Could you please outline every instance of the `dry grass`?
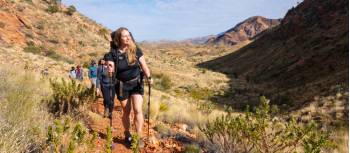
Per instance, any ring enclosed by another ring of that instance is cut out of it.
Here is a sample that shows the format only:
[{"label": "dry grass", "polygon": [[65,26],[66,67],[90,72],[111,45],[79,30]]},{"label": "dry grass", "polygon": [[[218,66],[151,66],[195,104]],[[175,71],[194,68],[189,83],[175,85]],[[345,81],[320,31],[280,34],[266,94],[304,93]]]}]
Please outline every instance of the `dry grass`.
[{"label": "dry grass", "polygon": [[33,151],[35,152],[41,150],[42,146],[45,141],[45,129],[48,124],[50,116],[41,102],[44,98],[50,95],[49,87],[47,82],[39,78],[41,77],[30,72],[24,71],[8,65],[3,65],[0,69],[0,117],[0,152],[29,152]]},{"label": "dry grass", "polygon": [[[198,109],[198,105],[189,101],[185,101],[181,99],[162,92],[157,90],[152,90],[152,94],[150,113],[151,120],[155,120],[173,124],[174,123],[183,123],[188,125],[193,128],[193,127],[204,124],[204,123],[224,114],[224,111],[214,110],[208,114],[202,112]],[[144,108],[144,112],[147,113],[147,101],[146,101],[149,97],[145,96],[145,102],[143,106]],[[161,105],[166,105],[167,109],[162,109]]]}]

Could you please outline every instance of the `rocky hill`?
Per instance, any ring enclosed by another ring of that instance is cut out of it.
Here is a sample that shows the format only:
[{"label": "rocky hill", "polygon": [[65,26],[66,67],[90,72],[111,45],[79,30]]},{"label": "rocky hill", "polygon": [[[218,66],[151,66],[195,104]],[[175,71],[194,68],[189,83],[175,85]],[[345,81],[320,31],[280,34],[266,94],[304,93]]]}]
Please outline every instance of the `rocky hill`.
[{"label": "rocky hill", "polygon": [[[279,25],[267,31],[253,42],[237,51],[225,56],[200,64],[199,66],[228,74],[233,78],[239,78],[245,81],[250,87],[244,91],[253,95],[264,94],[273,99],[280,104],[288,104],[291,106],[301,106],[311,100],[316,96],[322,96],[332,94],[336,90],[347,89],[349,68],[348,62],[349,60],[349,22],[348,1],[344,0],[325,1],[311,0],[305,0],[296,7],[289,10]],[[236,84],[231,84],[231,88],[235,88]]]},{"label": "rocky hill", "polygon": [[222,43],[232,45],[234,45],[240,42],[250,40],[263,31],[274,26],[278,25],[281,21],[278,19],[268,19],[264,17],[260,16],[253,16],[236,25],[236,26],[216,36],[217,37],[212,37],[207,40],[206,44],[217,44]]},{"label": "rocky hill", "polygon": [[0,48],[5,51],[0,56],[1,62],[8,62],[22,65],[26,62],[36,70],[47,68],[52,68],[59,69],[67,67],[67,63],[83,64],[101,55],[109,49],[109,30],[92,20],[78,13],[73,6],[68,7],[64,6],[57,1],[51,0],[0,0]]}]

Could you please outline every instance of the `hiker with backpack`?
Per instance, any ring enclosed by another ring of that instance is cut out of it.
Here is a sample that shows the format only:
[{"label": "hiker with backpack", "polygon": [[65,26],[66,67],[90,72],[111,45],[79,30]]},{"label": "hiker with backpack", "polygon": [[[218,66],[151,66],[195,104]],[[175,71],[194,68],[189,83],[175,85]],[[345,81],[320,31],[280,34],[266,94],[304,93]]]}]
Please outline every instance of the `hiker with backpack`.
[{"label": "hiker with backpack", "polygon": [[98,74],[98,78],[99,82],[98,89],[100,89],[102,93],[103,98],[104,110],[104,117],[112,118],[112,112],[114,107],[115,91],[115,86],[112,82],[113,73],[115,69],[113,61],[109,61],[105,62],[102,63],[105,63],[105,66],[103,66]]},{"label": "hiker with backpack", "polygon": [[138,144],[139,148],[143,148],[144,144],[142,140],[142,128],[144,120],[143,116],[142,107],[144,90],[143,81],[144,76],[148,84],[151,84],[152,82],[150,71],[145,61],[142,50],[137,46],[135,41],[128,29],[124,27],[121,27],[111,34],[112,39],[111,44],[111,48],[110,52],[105,55],[105,61],[113,61],[115,64],[115,89],[117,94],[117,98],[121,103],[123,113],[122,120],[123,125],[124,129],[125,141],[131,146],[130,119],[131,105],[133,106],[134,116],[134,120],[136,127],[136,131],[140,139]]},{"label": "hiker with backpack", "polygon": [[96,87],[97,75],[97,66],[95,60],[92,60],[90,65],[88,69],[89,70],[88,72],[88,76],[91,83],[91,87],[94,88],[92,87]]},{"label": "hiker with backpack", "polygon": [[103,72],[104,74],[104,71],[107,71],[107,64],[106,64],[104,59],[100,59],[98,63],[97,69],[97,73],[96,88],[96,95],[98,96],[102,96],[101,85],[102,84],[100,84],[102,80],[100,79],[102,79],[101,76]]},{"label": "hiker with backpack", "polygon": [[72,68],[71,66],[71,70],[69,72],[69,78],[74,80],[75,78],[76,80],[76,73],[74,65]]},{"label": "hiker with backpack", "polygon": [[77,67],[75,71],[76,73],[76,79],[80,81],[83,81],[83,77],[84,73],[83,70],[80,65],[77,65]]}]

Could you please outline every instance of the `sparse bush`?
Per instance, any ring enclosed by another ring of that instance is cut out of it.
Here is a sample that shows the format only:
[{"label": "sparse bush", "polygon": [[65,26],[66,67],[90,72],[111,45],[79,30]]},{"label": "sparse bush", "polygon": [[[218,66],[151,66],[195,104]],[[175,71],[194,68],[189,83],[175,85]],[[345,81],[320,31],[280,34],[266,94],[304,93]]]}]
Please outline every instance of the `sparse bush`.
[{"label": "sparse bush", "polygon": [[53,113],[54,113],[59,116],[63,114],[77,113],[79,109],[85,110],[84,109],[84,105],[89,102],[95,99],[95,95],[94,88],[88,88],[77,82],[78,81],[72,80],[66,81],[63,77],[61,81],[54,80],[50,80],[51,86],[53,90],[53,97],[51,101],[49,103],[49,107]]},{"label": "sparse bush", "polygon": [[198,110],[199,110],[204,113],[209,114],[213,111],[214,107],[214,106],[215,105],[210,102],[200,102],[198,106]]},{"label": "sparse bush", "polygon": [[67,11],[65,12],[66,14],[71,16],[72,15],[76,12],[76,10],[75,6],[71,5],[67,8]]},{"label": "sparse bush", "polygon": [[45,51],[45,55],[49,57],[54,60],[59,61],[68,62],[66,63],[72,64],[75,62],[71,59],[63,56],[59,54],[57,54],[57,52],[52,49],[48,49],[50,50]]},{"label": "sparse bush", "polygon": [[[64,119],[64,124],[62,124],[62,119],[57,119],[55,120],[53,125],[49,125],[48,127],[47,136],[47,146],[48,151],[53,152],[63,152],[74,153],[77,148],[80,148],[81,151],[89,152],[93,150],[93,147],[89,147],[95,143],[96,137],[97,137],[95,133],[91,136],[88,135],[87,131],[88,129],[80,123],[77,123],[74,125],[69,117],[66,117],[65,121]],[[74,127],[73,129],[71,128]]]},{"label": "sparse bush", "polygon": [[160,74],[153,74],[154,81],[154,85],[152,86],[156,89],[161,90],[168,90],[170,89],[172,85],[170,77],[162,73]]},{"label": "sparse bush", "polygon": [[56,4],[52,4],[54,5],[49,5],[49,6],[46,10],[47,12],[52,14],[55,13],[59,12],[59,6]]},{"label": "sparse bush", "polygon": [[42,47],[38,47],[34,45],[36,44],[33,43],[29,43],[31,44],[27,44],[29,45],[22,50],[25,52],[27,52],[35,54],[40,54],[42,51]]},{"label": "sparse bush", "polygon": [[84,68],[88,68],[90,65],[90,61],[92,60],[87,61],[83,62],[82,68],[83,67]]},{"label": "sparse bush", "polygon": [[61,56],[56,53],[56,52],[51,49],[50,49],[46,51],[45,50],[45,55],[55,60],[60,60]]},{"label": "sparse bush", "polygon": [[190,90],[189,88],[190,95],[193,99],[200,100],[207,100],[212,96],[214,95],[213,91],[207,88],[191,88]]},{"label": "sparse bush", "polygon": [[96,57],[97,55],[97,53],[96,52],[92,52],[87,54],[92,57]]},{"label": "sparse bush", "polygon": [[314,121],[306,125],[299,124],[293,119],[287,122],[273,115],[268,100],[261,96],[261,105],[252,112],[247,111],[244,115],[235,116],[228,111],[228,114],[218,118],[213,122],[207,123],[201,130],[213,145],[215,145],[220,152],[259,152],[263,153],[278,152],[294,152],[299,147],[303,147],[305,152],[320,152],[322,149],[332,147],[332,143],[328,137],[327,133],[318,129]]},{"label": "sparse bush", "polygon": [[25,0],[25,2],[27,2],[29,4],[33,5],[34,4],[32,0]]},{"label": "sparse bush", "polygon": [[48,41],[54,44],[58,44],[60,42],[56,39],[49,39]]},{"label": "sparse bush", "polygon": [[42,30],[44,29],[44,23],[45,25],[44,21],[39,21],[36,26],[37,29]]},{"label": "sparse bush", "polygon": [[165,126],[163,123],[159,123],[155,126],[155,130],[160,134],[162,135],[160,136],[165,136],[165,137],[169,136],[171,132],[169,127]]},{"label": "sparse bush", "polygon": [[82,47],[86,46],[84,45],[86,44],[82,41],[79,41],[78,44]]},{"label": "sparse bush", "polygon": [[98,32],[98,34],[102,36],[107,35],[109,34],[108,30],[104,28],[101,28]]},{"label": "sparse bush", "polygon": [[200,153],[200,149],[199,146],[191,144],[192,145],[186,145],[185,150],[184,152],[187,153]]}]

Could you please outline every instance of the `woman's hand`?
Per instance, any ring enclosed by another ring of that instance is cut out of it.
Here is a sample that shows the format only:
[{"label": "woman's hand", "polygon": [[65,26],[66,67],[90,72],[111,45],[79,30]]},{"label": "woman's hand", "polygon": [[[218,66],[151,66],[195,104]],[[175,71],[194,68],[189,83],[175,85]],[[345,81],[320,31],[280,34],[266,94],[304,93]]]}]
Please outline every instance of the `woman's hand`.
[{"label": "woman's hand", "polygon": [[100,88],[97,88],[96,91],[96,96],[98,97],[102,97],[102,93]]},{"label": "woman's hand", "polygon": [[147,79],[147,84],[150,85],[154,84],[153,83],[153,79],[151,77],[147,77],[146,81]]}]

